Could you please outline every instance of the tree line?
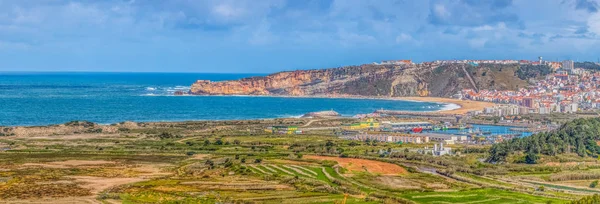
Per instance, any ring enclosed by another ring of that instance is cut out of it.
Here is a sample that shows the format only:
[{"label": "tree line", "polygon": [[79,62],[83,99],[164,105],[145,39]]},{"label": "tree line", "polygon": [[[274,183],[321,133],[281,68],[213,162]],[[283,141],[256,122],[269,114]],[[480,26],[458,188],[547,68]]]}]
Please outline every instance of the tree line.
[{"label": "tree line", "polygon": [[505,162],[507,157],[513,152],[523,152],[527,155],[523,159],[524,163],[532,164],[536,162],[540,154],[545,155],[554,156],[558,154],[569,153],[575,153],[582,157],[590,156],[597,157],[600,152],[600,148],[595,141],[600,140],[600,118],[589,118],[587,119],[577,119],[566,123],[556,130],[547,132],[538,133],[528,137],[516,138],[493,145],[489,151],[490,155],[487,161],[492,163]]},{"label": "tree line", "polygon": [[587,61],[585,62],[575,62],[574,65],[575,68],[580,68],[592,70],[600,70],[600,65],[597,64],[592,62],[587,62]]},{"label": "tree line", "polygon": [[545,76],[551,73],[552,73],[552,69],[549,66],[545,65],[532,65],[529,64],[525,65],[520,65],[519,69],[515,72],[515,75],[519,78],[523,80],[526,80],[532,78],[536,78],[541,76]]}]

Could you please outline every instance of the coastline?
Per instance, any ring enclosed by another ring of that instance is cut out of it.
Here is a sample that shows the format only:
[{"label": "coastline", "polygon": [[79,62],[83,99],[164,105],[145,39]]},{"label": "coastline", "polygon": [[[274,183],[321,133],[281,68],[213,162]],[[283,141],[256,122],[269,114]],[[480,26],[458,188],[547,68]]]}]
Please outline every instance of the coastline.
[{"label": "coastline", "polygon": [[413,111],[416,112],[434,112],[444,114],[465,114],[472,111],[482,111],[486,107],[490,107],[494,106],[494,103],[477,101],[463,100],[449,98],[435,97],[421,97],[417,96],[405,97],[383,97],[369,96],[347,95],[311,95],[303,96],[281,95],[197,95],[191,94],[183,96],[202,96],[245,97],[268,97],[291,98],[317,98],[340,99],[348,99],[371,100],[381,100],[400,101],[423,102],[436,103],[446,105],[442,109],[434,111]]},{"label": "coastline", "polygon": [[438,111],[439,113],[452,114],[465,114],[472,111],[481,111],[487,107],[491,107],[495,105],[494,103],[477,101],[465,100],[454,99],[450,98],[432,97],[400,97],[397,99],[404,100],[416,101],[425,102],[431,102],[451,104],[455,104],[461,107],[456,109],[450,110],[442,110]]}]

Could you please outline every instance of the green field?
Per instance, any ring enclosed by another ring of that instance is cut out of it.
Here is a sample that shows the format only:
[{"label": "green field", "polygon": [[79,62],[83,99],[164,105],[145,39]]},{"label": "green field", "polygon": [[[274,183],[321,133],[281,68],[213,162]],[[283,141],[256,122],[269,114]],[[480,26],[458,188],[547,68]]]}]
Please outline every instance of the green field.
[{"label": "green field", "polygon": [[564,203],[568,201],[554,198],[546,198],[525,194],[493,189],[479,189],[477,190],[468,190],[456,192],[442,192],[420,193],[404,194],[403,197],[416,202],[425,204],[432,203],[484,203],[488,204],[503,203]]},{"label": "green field", "polygon": [[[45,132],[27,136],[6,136],[1,138],[0,145],[10,149],[0,152],[0,201],[22,201],[36,203],[51,199],[57,202],[98,203],[250,203],[341,203],[347,194],[346,203],[546,203],[550,201],[561,203],[582,196],[559,191],[549,187],[545,192],[533,191],[538,185],[522,182],[518,184],[495,180],[495,177],[511,178],[518,182],[521,176],[544,175],[558,171],[569,172],[568,168],[549,169],[541,165],[528,166],[524,164],[501,164],[495,165],[479,162],[485,156],[485,150],[462,155],[437,157],[416,152],[426,144],[399,144],[353,141],[339,138],[332,132],[322,131],[300,135],[274,135],[265,133],[263,129],[270,124],[295,124],[307,122],[300,119],[286,119],[273,121],[238,121],[129,124],[126,128],[119,125],[86,127],[74,126],[75,131],[67,132],[59,127],[31,127],[32,133]],[[376,161],[395,165],[404,171],[387,174],[378,173]],[[324,155],[332,159],[322,160],[306,159],[306,155]],[[335,160],[344,158],[356,159],[362,164],[342,163]],[[85,128],[107,128],[102,133],[86,133]],[[434,169],[447,175],[422,171],[416,167]],[[340,124],[340,121],[333,120],[322,123]],[[453,179],[453,174],[468,180]],[[510,190],[491,189],[500,186]]]}]

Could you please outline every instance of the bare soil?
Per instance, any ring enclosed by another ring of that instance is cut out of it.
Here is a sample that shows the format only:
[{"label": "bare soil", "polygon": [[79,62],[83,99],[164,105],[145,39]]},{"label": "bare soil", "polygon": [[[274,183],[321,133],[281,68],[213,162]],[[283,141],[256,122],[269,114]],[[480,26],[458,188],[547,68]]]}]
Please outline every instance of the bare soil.
[{"label": "bare soil", "polygon": [[95,160],[68,160],[66,161],[49,162],[45,163],[25,163],[21,166],[38,166],[48,168],[68,168],[86,166],[100,166],[110,164],[115,164],[117,163],[113,161]]},{"label": "bare soil", "polygon": [[307,159],[324,160],[330,160],[338,162],[338,164],[352,172],[353,171],[366,171],[370,173],[385,175],[393,175],[408,174],[407,170],[400,166],[394,164],[377,161],[362,159],[333,157],[323,156],[310,155],[306,155],[303,157]]},{"label": "bare soil", "polygon": [[97,194],[109,188],[116,186],[143,181],[147,179],[139,178],[107,178],[103,177],[83,176],[72,176],[70,177],[81,183],[80,186],[84,188],[90,189],[92,194]]}]

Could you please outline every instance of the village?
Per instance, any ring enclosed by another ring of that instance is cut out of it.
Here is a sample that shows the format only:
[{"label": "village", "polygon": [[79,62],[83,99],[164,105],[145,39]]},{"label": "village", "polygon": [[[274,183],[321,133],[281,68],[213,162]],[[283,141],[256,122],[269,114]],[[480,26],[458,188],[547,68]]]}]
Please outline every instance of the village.
[{"label": "village", "polygon": [[369,114],[376,117],[366,117],[361,119],[357,122],[343,124],[339,126],[323,127],[276,126],[272,126],[266,127],[264,132],[277,135],[294,135],[309,134],[315,131],[329,130],[338,137],[349,140],[354,140],[369,143],[376,142],[402,144],[415,144],[426,145],[416,151],[423,154],[439,155],[453,154],[450,147],[444,147],[444,145],[485,145],[498,143],[508,139],[530,135],[529,129],[522,127],[488,125],[464,123],[461,117],[456,117],[455,121],[449,121],[447,117],[445,121],[437,120],[443,118],[405,118],[387,115],[373,114]]},{"label": "village", "polygon": [[472,114],[493,114],[497,116],[516,115],[521,115],[533,113],[539,114],[562,113],[591,112],[600,108],[600,96],[598,88],[600,78],[600,74],[580,68],[574,68],[573,61],[568,60],[563,62],[560,68],[555,69],[553,74],[548,75],[543,79],[535,81],[534,84],[516,91],[502,90],[480,90],[466,89],[455,95],[456,98],[471,100],[492,102],[500,104],[494,107],[487,108],[481,112],[475,112]]}]

